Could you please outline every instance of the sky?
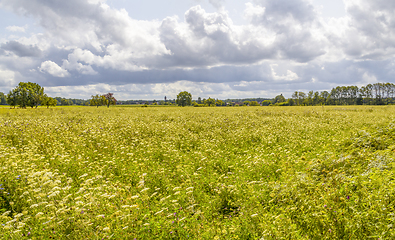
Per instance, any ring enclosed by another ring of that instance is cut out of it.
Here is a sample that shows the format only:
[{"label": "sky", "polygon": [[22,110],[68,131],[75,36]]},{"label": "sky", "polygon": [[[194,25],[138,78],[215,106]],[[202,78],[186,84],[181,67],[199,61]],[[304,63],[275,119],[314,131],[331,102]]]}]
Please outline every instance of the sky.
[{"label": "sky", "polygon": [[88,99],[93,95],[112,92],[118,100],[140,99],[149,100],[174,99],[180,91],[189,91],[194,98],[272,98],[279,94],[289,97],[296,91],[330,91],[333,87],[353,85],[362,86],[379,82],[395,82],[395,1],[379,0],[196,0],[50,0],[0,0],[0,91],[7,93],[20,82],[35,82],[44,87],[47,94],[53,97]]}]

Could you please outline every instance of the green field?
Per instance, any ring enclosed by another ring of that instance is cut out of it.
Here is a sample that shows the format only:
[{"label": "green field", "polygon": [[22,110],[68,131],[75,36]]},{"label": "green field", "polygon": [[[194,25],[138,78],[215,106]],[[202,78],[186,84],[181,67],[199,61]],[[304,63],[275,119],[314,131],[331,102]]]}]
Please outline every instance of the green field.
[{"label": "green field", "polygon": [[395,235],[395,163],[394,159],[395,143],[395,106],[353,106],[314,107],[165,108],[91,107],[67,107],[28,109],[0,109],[0,239],[237,239],[394,239]]}]

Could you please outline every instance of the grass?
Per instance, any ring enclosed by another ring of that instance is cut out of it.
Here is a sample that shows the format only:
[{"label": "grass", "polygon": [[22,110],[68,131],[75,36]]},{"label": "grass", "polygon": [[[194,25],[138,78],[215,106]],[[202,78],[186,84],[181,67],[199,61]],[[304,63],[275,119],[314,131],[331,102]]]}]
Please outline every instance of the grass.
[{"label": "grass", "polygon": [[395,190],[394,171],[394,122],[395,108],[391,106],[370,106],[326,107],[250,107],[228,108],[128,108],[100,107],[17,109],[0,108],[0,230],[0,239],[109,239],[361,239],[375,238],[390,239],[395,235],[393,226]]}]

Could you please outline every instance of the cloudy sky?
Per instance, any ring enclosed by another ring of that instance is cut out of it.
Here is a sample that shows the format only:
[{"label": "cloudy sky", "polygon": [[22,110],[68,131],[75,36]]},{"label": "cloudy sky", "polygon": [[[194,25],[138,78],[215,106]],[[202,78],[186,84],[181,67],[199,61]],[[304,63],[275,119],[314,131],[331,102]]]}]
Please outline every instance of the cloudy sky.
[{"label": "cloudy sky", "polygon": [[273,97],[282,92],[288,98],[293,91],[328,90],[339,85],[364,85],[377,82],[395,82],[395,1],[380,0],[207,0],[45,0],[0,0],[0,90],[7,93],[21,81],[39,82],[50,96],[87,99],[93,94],[113,92],[118,100],[175,98],[178,92],[186,90],[192,93],[194,100],[198,97],[230,98]]}]

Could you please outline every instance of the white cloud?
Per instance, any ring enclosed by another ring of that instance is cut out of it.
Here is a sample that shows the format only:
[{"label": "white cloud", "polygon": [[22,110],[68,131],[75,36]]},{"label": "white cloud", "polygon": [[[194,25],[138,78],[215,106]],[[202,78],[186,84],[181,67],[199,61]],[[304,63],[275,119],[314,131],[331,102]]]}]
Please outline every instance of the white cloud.
[{"label": "white cloud", "polygon": [[27,27],[28,26],[22,26],[24,27],[18,26],[10,26],[6,27],[6,31],[7,30],[11,32],[25,32],[25,31]]},{"label": "white cloud", "polygon": [[58,65],[54,62],[50,61],[46,61],[41,64],[40,71],[49,73],[50,74],[55,77],[61,77],[61,78],[69,76],[69,74],[67,70],[63,69]]},{"label": "white cloud", "polygon": [[3,87],[12,87],[15,83],[15,72],[8,70],[0,69],[0,86]]}]

